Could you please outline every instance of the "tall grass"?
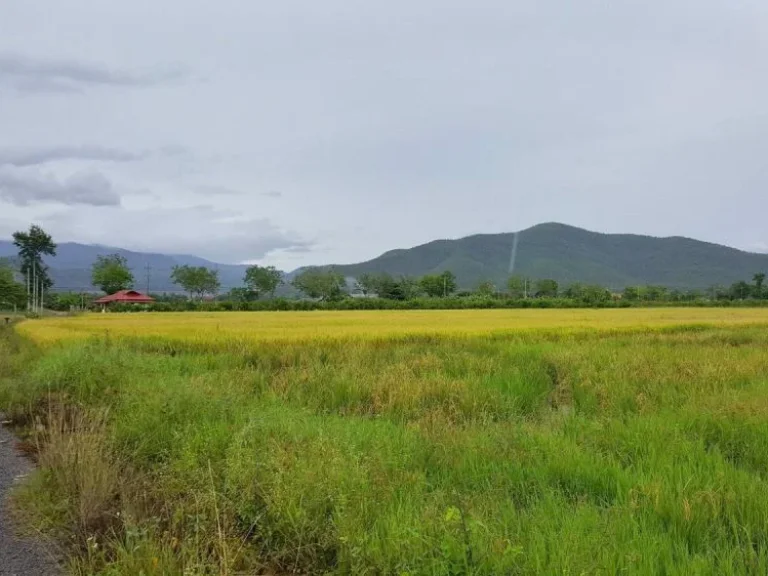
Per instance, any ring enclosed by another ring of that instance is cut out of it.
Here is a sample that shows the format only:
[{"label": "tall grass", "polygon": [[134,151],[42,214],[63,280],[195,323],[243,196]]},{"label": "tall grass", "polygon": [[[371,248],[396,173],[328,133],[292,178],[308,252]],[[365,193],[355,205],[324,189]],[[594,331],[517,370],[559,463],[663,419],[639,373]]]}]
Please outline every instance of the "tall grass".
[{"label": "tall grass", "polygon": [[0,402],[16,416],[38,421],[41,472],[28,490],[30,513],[39,522],[74,535],[72,571],[81,574],[236,574],[240,573],[435,574],[768,574],[768,332],[763,326],[698,327],[688,329],[536,332],[490,336],[435,335],[418,337],[284,342],[223,346],[214,332],[204,341],[96,337],[49,349],[1,385]]}]

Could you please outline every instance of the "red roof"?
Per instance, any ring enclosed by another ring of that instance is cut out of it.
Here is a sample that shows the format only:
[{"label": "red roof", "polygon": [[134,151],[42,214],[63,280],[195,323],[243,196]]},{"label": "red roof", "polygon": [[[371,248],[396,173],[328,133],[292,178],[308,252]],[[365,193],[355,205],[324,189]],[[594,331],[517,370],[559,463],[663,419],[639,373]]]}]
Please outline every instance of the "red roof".
[{"label": "red roof", "polygon": [[95,301],[96,304],[105,304],[113,302],[126,303],[149,303],[154,302],[153,298],[133,290],[123,290],[111,295],[105,296]]}]

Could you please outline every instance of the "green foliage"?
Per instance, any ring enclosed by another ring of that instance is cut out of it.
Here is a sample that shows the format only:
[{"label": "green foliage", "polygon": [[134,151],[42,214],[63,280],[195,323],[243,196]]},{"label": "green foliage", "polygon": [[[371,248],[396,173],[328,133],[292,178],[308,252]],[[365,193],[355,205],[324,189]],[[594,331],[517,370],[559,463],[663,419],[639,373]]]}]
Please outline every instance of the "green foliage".
[{"label": "green foliage", "polygon": [[15,308],[19,309],[25,306],[27,301],[26,288],[16,280],[13,269],[10,266],[0,263],[0,309],[11,309]]},{"label": "green foliage", "polygon": [[[681,327],[661,331],[520,333],[492,339],[435,337],[361,343],[277,343],[215,351],[150,339],[92,342],[50,349],[41,358],[18,341],[0,338],[0,407],[20,421],[49,423],[47,431],[33,430],[41,467],[22,501],[32,507],[37,524],[65,532],[73,573],[130,576],[137,574],[415,574],[488,576],[506,574],[768,574],[768,428],[765,420],[768,331],[759,327]],[[60,411],[54,399],[68,402]]]},{"label": "green foliage", "polygon": [[13,242],[19,251],[20,269],[23,276],[36,277],[38,285],[38,293],[50,289],[53,285],[47,266],[43,262],[42,256],[55,256],[57,247],[50,235],[37,225],[31,225],[28,232],[18,231],[13,234]]},{"label": "green foliage", "polygon": [[297,275],[292,281],[292,285],[310,298],[314,298],[326,301],[333,301],[343,298],[346,292],[346,282],[344,276],[332,269],[312,268],[308,268]]},{"label": "green foliage", "polygon": [[355,285],[355,289],[357,290],[365,296],[379,292],[380,282],[381,275],[369,273],[363,273],[356,278]]},{"label": "green foliage", "polygon": [[255,265],[249,267],[246,271],[244,281],[247,287],[254,295],[257,299],[263,295],[268,295],[274,298],[274,294],[279,285],[283,282],[282,277],[282,272],[278,270],[273,266],[262,267],[262,266]]},{"label": "green foliage", "polygon": [[571,299],[593,306],[599,306],[608,302],[612,299],[612,295],[608,290],[601,286],[593,285],[586,285],[579,283],[569,285],[563,293],[564,297]]},{"label": "green foliage", "polygon": [[556,298],[558,294],[558,284],[555,280],[549,279],[543,279],[537,281],[535,284],[535,296],[538,298]]},{"label": "green foliage", "polygon": [[46,297],[46,308],[52,310],[58,311],[85,310],[89,309],[96,298],[94,294],[89,293],[67,292],[51,292]]},{"label": "green foliage", "polygon": [[752,289],[748,283],[744,281],[739,281],[733,284],[730,291],[732,298],[736,299],[741,300],[748,298],[752,295]]},{"label": "green foliage", "polygon": [[192,296],[196,296],[201,299],[208,295],[214,295],[219,292],[220,284],[218,277],[218,271],[209,269],[205,267],[196,267],[186,265],[182,266],[175,266],[172,271],[171,277],[174,283],[180,286]]},{"label": "green foliage", "polygon": [[421,290],[429,297],[446,297],[454,293],[457,288],[456,277],[452,271],[444,271],[443,273],[434,275],[427,275],[422,277],[419,282]]},{"label": "green foliage", "polygon": [[765,273],[759,272],[761,273],[756,273],[753,277],[754,284],[753,297],[760,299],[767,296],[764,289]]},{"label": "green foliage", "polygon": [[485,297],[489,297],[493,296],[496,292],[496,287],[494,283],[490,280],[486,280],[479,284],[476,291],[479,296]]},{"label": "green foliage", "polygon": [[510,297],[514,299],[521,299],[527,297],[531,283],[528,279],[516,275],[508,277],[507,284],[507,289]]},{"label": "green foliage", "polygon": [[99,288],[108,295],[124,290],[132,288],[134,283],[134,276],[128,267],[126,259],[118,253],[106,256],[98,256],[92,267],[92,274],[91,279],[93,285]]}]

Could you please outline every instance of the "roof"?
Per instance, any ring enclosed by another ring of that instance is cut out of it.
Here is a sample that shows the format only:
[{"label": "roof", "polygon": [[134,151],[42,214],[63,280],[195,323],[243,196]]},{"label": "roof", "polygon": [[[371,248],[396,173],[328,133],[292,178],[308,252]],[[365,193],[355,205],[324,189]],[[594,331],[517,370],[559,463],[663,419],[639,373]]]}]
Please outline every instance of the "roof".
[{"label": "roof", "polygon": [[105,304],[113,302],[128,303],[149,303],[154,302],[154,298],[143,294],[134,290],[123,290],[114,294],[105,296],[95,301],[96,304]]}]

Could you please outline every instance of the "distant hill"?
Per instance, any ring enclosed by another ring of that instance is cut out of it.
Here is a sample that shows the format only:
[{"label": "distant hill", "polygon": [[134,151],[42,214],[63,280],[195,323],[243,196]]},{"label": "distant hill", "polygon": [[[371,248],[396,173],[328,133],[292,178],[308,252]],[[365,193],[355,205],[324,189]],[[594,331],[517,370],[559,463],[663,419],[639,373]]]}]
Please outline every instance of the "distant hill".
[{"label": "distant hill", "polygon": [[[534,278],[552,278],[563,284],[574,282],[595,283],[615,289],[633,285],[654,284],[675,288],[704,288],[717,284],[729,285],[737,280],[751,280],[753,274],[762,271],[768,272],[768,255],[751,253],[719,245],[681,237],[661,238],[627,234],[602,234],[562,224],[548,222],[519,232],[514,273]],[[508,279],[515,233],[476,235],[454,240],[439,240],[408,249],[393,250],[369,261],[351,265],[342,265],[334,267],[347,276],[356,276],[365,272],[386,272],[390,274],[416,276],[449,270],[456,274],[461,287],[470,288],[485,280],[491,280],[501,287]]]},{"label": "distant hill", "polygon": [[[760,271],[768,272],[768,254],[751,253],[715,244],[679,237],[659,238],[641,235],[596,233],[563,224],[549,223],[519,231],[515,273],[536,279],[552,278],[564,285],[576,281],[599,284],[617,290],[632,285],[656,284],[674,288],[706,288],[715,284],[728,285],[739,280],[751,280],[753,274]],[[461,288],[473,288],[482,280],[492,280],[501,288],[508,279],[515,233],[476,235],[454,240],[439,240],[408,249],[392,250],[370,261],[333,267],[351,278],[365,272],[386,272],[393,275],[419,276],[449,270],[456,274]],[[198,257],[135,252],[112,247],[61,242],[56,258],[47,260],[58,290],[90,290],[90,269],[97,256],[115,253],[125,256],[135,276],[137,289],[145,289],[148,265],[151,291],[180,291],[169,279],[173,266],[185,264],[218,268],[223,291],[241,285],[246,266],[218,264]],[[0,258],[16,255],[16,250],[10,241],[0,240]],[[289,281],[300,269],[285,275]]]},{"label": "distant hill", "polygon": [[[154,292],[175,292],[181,290],[169,280],[172,268],[177,265],[205,266],[219,270],[221,284],[224,289],[241,286],[246,266],[218,264],[195,256],[135,252],[113,247],[72,243],[59,243],[57,249],[57,256],[53,258],[46,258],[46,262],[50,267],[56,290],[93,290],[90,281],[91,267],[97,256],[117,253],[125,257],[134,275],[136,282],[136,289],[146,290],[148,272],[150,290]],[[0,258],[16,256],[17,250],[10,241],[0,240]]]}]

